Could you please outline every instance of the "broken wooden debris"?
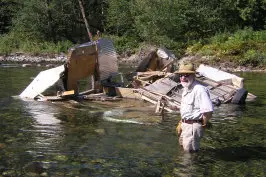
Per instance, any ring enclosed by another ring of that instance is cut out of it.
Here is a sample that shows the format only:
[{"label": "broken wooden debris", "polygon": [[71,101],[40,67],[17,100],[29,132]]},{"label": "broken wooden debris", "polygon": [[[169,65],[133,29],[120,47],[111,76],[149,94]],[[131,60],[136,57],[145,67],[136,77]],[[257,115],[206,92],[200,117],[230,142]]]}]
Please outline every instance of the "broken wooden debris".
[{"label": "broken wooden debris", "polygon": [[[155,112],[161,114],[165,110],[171,112],[180,109],[183,88],[179,81],[178,75],[173,73],[172,69],[175,61],[175,56],[165,49],[160,48],[151,52],[147,57],[143,59],[136,71],[126,76],[130,78],[130,83],[125,87],[125,83],[123,78],[118,71],[117,58],[112,41],[100,38],[100,40],[82,44],[70,49],[68,55],[68,60],[66,64],[53,69],[41,72],[34,80],[20,95],[23,98],[27,97],[41,101],[59,101],[73,99],[81,99],[95,101],[118,101],[125,98],[144,100],[155,105]],[[243,103],[244,99],[253,100],[257,97],[243,89],[243,78],[237,76],[205,65],[200,65],[197,70],[198,74],[196,76],[197,81],[209,88],[211,99],[217,106],[220,103],[229,103],[233,101],[235,103]],[[57,85],[54,96],[47,96],[53,94],[46,94],[43,92],[53,85]],[[91,84],[91,87],[81,88],[84,81],[86,86]]]},{"label": "broken wooden debris", "polygon": [[119,101],[123,98],[115,96],[113,97],[107,96],[107,95],[103,93],[98,93],[100,94],[96,94],[84,95],[83,98],[84,100],[97,101]]},{"label": "broken wooden debris", "polygon": [[75,94],[74,90],[71,90],[67,91],[58,91],[57,94],[58,97],[62,97],[73,96]]}]

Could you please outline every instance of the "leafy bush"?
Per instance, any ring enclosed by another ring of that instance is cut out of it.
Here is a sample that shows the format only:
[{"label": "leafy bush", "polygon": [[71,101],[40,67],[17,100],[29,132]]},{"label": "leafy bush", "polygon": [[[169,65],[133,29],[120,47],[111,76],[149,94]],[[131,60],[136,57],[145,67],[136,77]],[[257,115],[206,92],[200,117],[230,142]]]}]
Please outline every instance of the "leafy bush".
[{"label": "leafy bush", "polygon": [[116,51],[120,54],[121,54],[130,50],[130,51],[135,49],[138,48],[139,44],[139,42],[135,39],[133,37],[123,36],[115,36],[111,35],[113,36],[106,36],[106,37],[111,39],[112,40],[113,40]]},{"label": "leafy bush", "polygon": [[59,41],[56,43],[38,40],[36,39],[30,39],[25,36],[22,35],[15,32],[11,32],[11,33],[4,35],[3,34],[0,38],[0,54],[8,54],[14,52],[24,52],[33,54],[50,53],[54,53],[67,52],[68,49],[74,45],[69,41],[68,40],[64,41]]},{"label": "leafy bush", "polygon": [[248,50],[245,54],[244,52],[243,58],[240,59],[239,62],[241,65],[251,65],[255,67],[256,66],[261,66],[266,64],[266,52],[262,53],[257,51],[253,49]]},{"label": "leafy bush", "polygon": [[232,34],[224,33],[218,34],[210,38],[206,44],[201,43],[197,42],[187,48],[187,52],[194,55],[198,54],[204,56],[214,56],[219,57],[219,60],[229,60],[242,65],[247,65],[258,66],[266,64],[266,30],[260,31],[254,31],[249,28],[243,30],[239,30]]},{"label": "leafy bush", "polygon": [[0,36],[0,54],[7,54],[15,51],[19,51],[18,50],[20,44],[20,40],[17,34],[13,32],[9,32],[11,33],[5,34]]},{"label": "leafy bush", "polygon": [[210,43],[218,45],[227,41],[230,35],[229,33],[220,33],[218,34],[217,34],[214,36],[210,38]]}]

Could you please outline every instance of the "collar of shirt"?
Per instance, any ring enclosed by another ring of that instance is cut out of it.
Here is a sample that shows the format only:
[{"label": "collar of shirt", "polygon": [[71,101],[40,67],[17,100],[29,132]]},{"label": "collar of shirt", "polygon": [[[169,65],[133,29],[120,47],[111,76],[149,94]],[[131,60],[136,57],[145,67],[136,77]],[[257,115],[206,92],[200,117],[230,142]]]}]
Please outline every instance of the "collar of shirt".
[{"label": "collar of shirt", "polygon": [[192,92],[193,89],[197,82],[195,79],[189,88],[184,88],[183,95],[187,95],[185,94]]}]

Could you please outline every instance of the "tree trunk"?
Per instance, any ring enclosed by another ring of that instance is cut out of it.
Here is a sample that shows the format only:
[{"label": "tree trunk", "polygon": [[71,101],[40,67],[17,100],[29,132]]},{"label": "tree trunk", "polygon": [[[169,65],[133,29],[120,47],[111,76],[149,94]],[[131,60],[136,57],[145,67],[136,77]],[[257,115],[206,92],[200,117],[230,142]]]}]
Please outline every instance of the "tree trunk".
[{"label": "tree trunk", "polygon": [[90,41],[94,40],[92,39],[92,35],[89,29],[89,27],[85,14],[84,7],[81,0],[77,0],[79,1],[79,4],[83,18],[86,28],[89,38]]}]

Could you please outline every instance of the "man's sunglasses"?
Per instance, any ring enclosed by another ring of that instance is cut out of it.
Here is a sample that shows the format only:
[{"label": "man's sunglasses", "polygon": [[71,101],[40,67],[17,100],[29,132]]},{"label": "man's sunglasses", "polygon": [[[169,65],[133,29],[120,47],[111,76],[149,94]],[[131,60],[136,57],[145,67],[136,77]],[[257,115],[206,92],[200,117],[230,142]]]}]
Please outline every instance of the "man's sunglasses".
[{"label": "man's sunglasses", "polygon": [[192,74],[179,74],[180,79],[182,77],[188,77]]}]

